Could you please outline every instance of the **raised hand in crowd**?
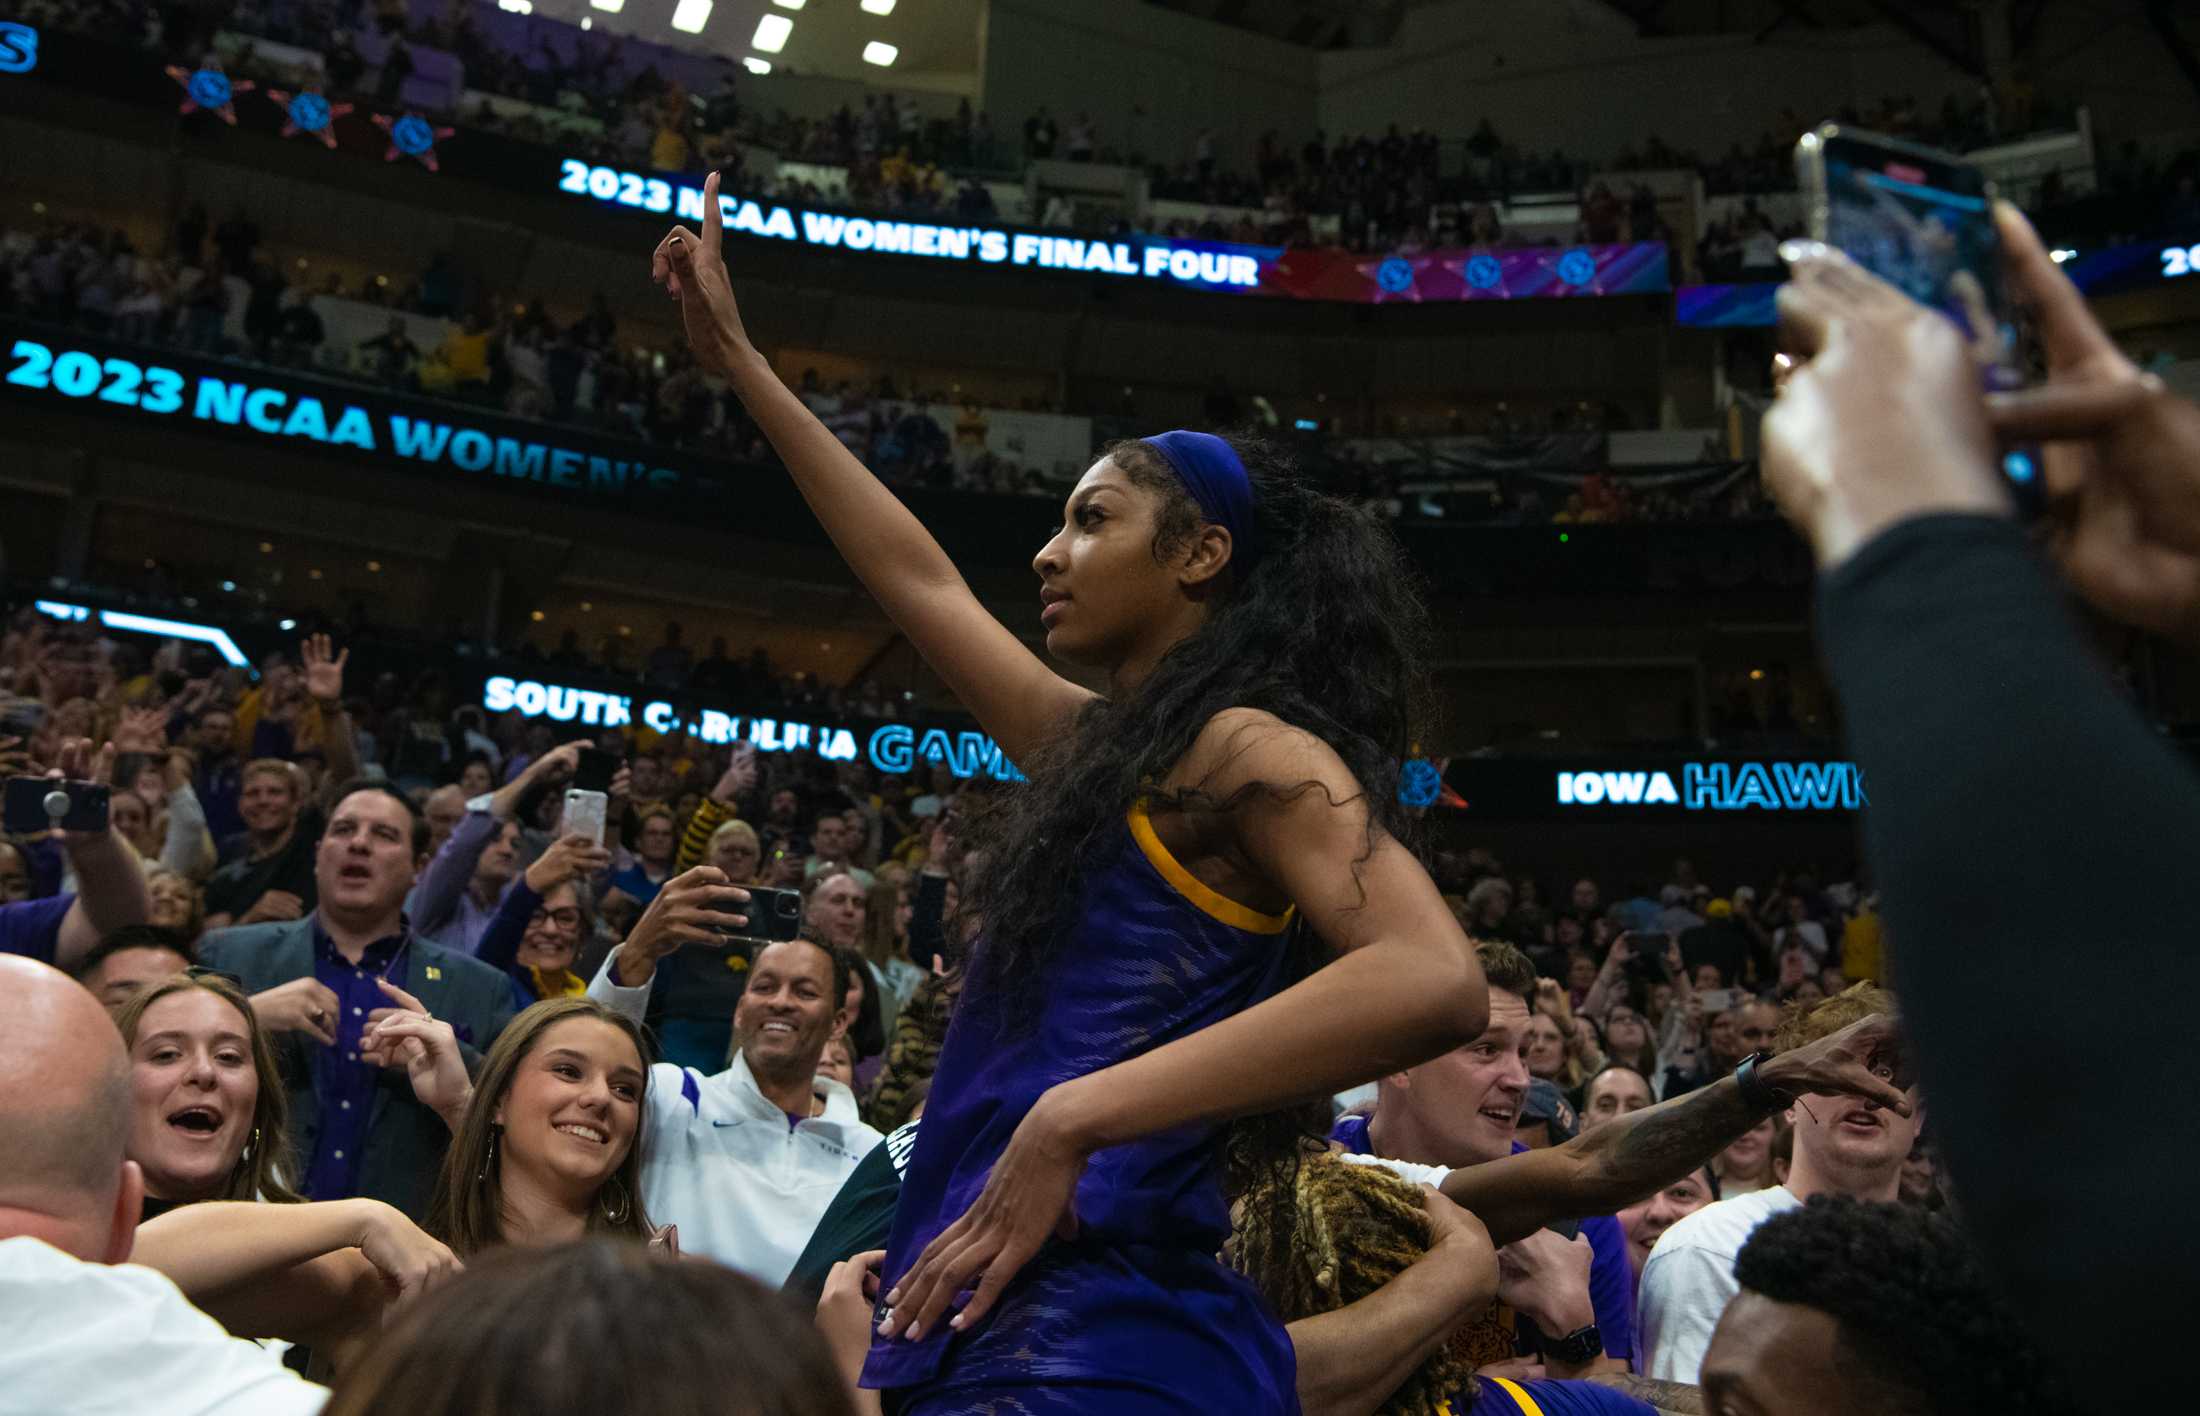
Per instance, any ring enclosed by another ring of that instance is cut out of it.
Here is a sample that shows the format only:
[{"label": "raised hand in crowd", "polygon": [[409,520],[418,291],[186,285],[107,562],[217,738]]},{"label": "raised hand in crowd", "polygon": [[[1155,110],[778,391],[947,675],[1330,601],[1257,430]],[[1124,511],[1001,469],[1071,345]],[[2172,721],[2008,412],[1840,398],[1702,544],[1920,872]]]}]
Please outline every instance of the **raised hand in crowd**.
[{"label": "raised hand in crowd", "polygon": [[609,869],[612,859],[610,851],[587,836],[575,834],[556,839],[523,873],[527,886],[538,895],[546,895],[561,884],[578,879],[593,879]]},{"label": "raised hand in crowd", "polygon": [[2010,515],[2011,502],[1995,468],[1994,446],[1973,354],[1952,322],[1856,265],[1838,250],[1814,243],[1790,243],[1790,279],[1777,293],[1781,342],[1798,362],[1762,423],[1763,469],[1769,491],[1812,546],[1821,567],[1837,566],[1882,532],[1902,521],[1939,512]]},{"label": "raised hand in crowd", "polygon": [[2159,377],[2143,373],[2115,345],[2019,211],[2004,203],[1997,211],[2013,293],[2032,310],[2049,375],[2044,385],[1987,399],[1992,429],[2005,443],[2042,442],[2053,521],[2051,544],[2065,577],[2097,608],[2116,619],[2189,643],[2200,643],[2200,407],[2173,395]]},{"label": "raised hand in crowd", "polygon": [[665,884],[617,951],[614,973],[618,985],[637,988],[651,981],[658,961],[687,943],[713,943],[722,938],[722,926],[745,927],[747,917],[719,906],[745,906],[750,901],[749,891],[730,884],[726,875],[713,866],[697,866]]},{"label": "raised hand in crowd", "polygon": [[377,980],[384,991],[408,1006],[376,1011],[362,1032],[361,1058],[383,1068],[404,1070],[418,1100],[440,1116],[455,1135],[473,1096],[472,1083],[455,1032],[448,1023],[433,1017],[408,994],[383,980]]},{"label": "raised hand in crowd", "polygon": [[736,808],[741,797],[753,791],[759,779],[755,745],[745,743],[735,749],[725,770],[714,785],[710,793],[710,799],[728,808]]},{"label": "raised hand in crowd", "polygon": [[306,694],[325,710],[340,708],[343,690],[343,671],[349,657],[348,648],[339,654],[335,650],[330,637],[323,632],[308,637],[301,646],[302,668],[302,685]]},{"label": "raised hand in crowd", "polygon": [[166,748],[167,708],[156,706],[123,709],[113,736],[114,744],[118,752],[157,754]]},{"label": "raised hand in crowd", "polygon": [[334,1046],[339,1001],[333,991],[314,977],[303,976],[252,995],[253,1012],[263,1027],[273,1033],[300,1032],[323,1046]]}]

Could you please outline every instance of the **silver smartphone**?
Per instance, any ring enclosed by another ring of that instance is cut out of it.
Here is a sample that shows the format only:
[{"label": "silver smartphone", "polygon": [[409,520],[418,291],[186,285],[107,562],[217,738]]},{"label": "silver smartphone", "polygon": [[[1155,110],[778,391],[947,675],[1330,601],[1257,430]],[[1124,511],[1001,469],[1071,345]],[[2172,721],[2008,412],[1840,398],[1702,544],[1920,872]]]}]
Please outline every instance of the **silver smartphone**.
[{"label": "silver smartphone", "polygon": [[600,846],[604,843],[608,804],[607,793],[575,788],[565,793],[559,836],[584,835]]}]

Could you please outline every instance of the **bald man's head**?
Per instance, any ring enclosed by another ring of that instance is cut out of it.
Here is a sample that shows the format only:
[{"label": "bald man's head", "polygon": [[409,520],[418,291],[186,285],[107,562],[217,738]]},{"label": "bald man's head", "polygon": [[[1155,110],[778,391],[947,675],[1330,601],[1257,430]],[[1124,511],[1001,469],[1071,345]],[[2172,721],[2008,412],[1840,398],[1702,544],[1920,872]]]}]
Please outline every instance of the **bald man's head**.
[{"label": "bald man's head", "polygon": [[119,1262],[128,1256],[142,1197],[142,1178],[124,1155],[131,1117],[130,1071],[121,1037],[95,998],[61,972],[20,956],[0,955],[0,1135],[8,1139],[0,1149],[0,1239],[30,1234],[88,1261]]}]

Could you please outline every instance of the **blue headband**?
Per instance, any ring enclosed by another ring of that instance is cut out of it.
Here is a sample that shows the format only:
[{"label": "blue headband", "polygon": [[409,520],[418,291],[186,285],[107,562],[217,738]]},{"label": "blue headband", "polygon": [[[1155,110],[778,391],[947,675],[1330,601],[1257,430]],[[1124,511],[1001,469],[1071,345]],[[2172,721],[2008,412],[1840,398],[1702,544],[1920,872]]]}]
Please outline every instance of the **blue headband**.
[{"label": "blue headband", "polygon": [[1226,529],[1232,537],[1232,562],[1240,576],[1249,573],[1261,555],[1253,518],[1253,500],[1248,474],[1237,454],[1224,439],[1208,433],[1175,430],[1140,440],[1162,457],[1197,502],[1206,521]]}]

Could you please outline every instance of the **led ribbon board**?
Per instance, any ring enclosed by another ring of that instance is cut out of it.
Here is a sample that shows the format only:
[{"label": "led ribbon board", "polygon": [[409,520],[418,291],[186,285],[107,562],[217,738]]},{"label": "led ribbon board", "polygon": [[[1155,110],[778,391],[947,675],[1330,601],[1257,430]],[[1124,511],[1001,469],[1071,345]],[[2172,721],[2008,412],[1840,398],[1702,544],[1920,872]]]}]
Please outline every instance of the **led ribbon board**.
[{"label": "led ribbon board", "polygon": [[[1373,256],[1332,248],[1289,248],[1139,235],[1110,240],[992,226],[904,220],[813,209],[720,193],[721,216],[728,234],[867,256],[888,255],[982,268],[1011,268],[1097,276],[1209,291],[1352,303],[1445,302],[1662,293],[1669,288],[1667,247],[1661,242],[1528,249],[1447,249]],[[699,225],[704,217],[701,186],[569,158],[562,161],[556,189],[569,195]]]}]

